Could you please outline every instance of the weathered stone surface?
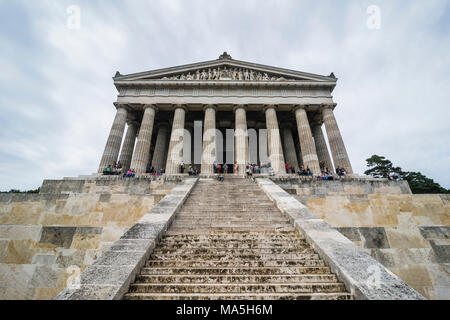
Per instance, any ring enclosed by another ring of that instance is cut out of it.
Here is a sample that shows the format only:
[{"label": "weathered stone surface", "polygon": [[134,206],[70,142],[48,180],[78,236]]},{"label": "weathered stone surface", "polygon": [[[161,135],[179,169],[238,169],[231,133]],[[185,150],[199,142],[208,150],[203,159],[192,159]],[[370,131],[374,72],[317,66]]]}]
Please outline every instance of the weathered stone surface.
[{"label": "weathered stone surface", "polygon": [[44,244],[48,244],[52,245],[56,247],[70,248],[76,229],[76,227],[43,227],[41,237],[38,243]]},{"label": "weathered stone surface", "polygon": [[440,245],[434,240],[429,240],[430,244],[436,256],[439,263],[450,263],[450,243],[448,244]]},{"label": "weathered stone surface", "polygon": [[[79,288],[70,286],[60,292],[56,298],[60,300],[97,299],[114,299],[121,298],[128,288],[130,283],[155,246],[162,234],[179,208],[166,205],[173,211],[170,215],[155,213],[152,210],[142,218],[145,223],[137,223],[128,230],[119,240],[114,243],[89,267],[78,277],[78,283],[82,285]],[[181,205],[189,194],[198,179],[186,179],[173,189],[174,194],[169,193],[164,199],[164,203],[170,204],[177,203]],[[152,218],[156,215],[156,219]]]},{"label": "weathered stone surface", "polygon": [[346,237],[352,241],[354,242],[357,241],[361,241],[361,236],[358,230],[358,228],[351,228],[346,227],[342,228],[335,228]]},{"label": "weathered stone surface", "polygon": [[39,288],[55,288],[57,283],[58,277],[58,271],[55,267],[49,266],[37,266],[34,273],[30,284],[32,287]]},{"label": "weathered stone surface", "polygon": [[[351,295],[347,293],[344,287],[329,270],[315,252],[293,228],[291,224],[259,188],[248,179],[226,177],[224,183],[205,179],[200,181],[179,211],[176,218],[163,238],[153,251],[125,298],[130,299],[183,299],[195,297],[199,299],[221,299],[225,293],[229,298],[240,299],[244,293],[248,299],[275,299],[294,298],[301,294],[303,299],[350,299]],[[218,201],[210,202],[211,197]]]},{"label": "weathered stone surface", "polygon": [[[296,218],[295,223],[296,227],[337,275],[340,280],[344,282],[346,286],[357,299],[423,299],[423,297],[401,280],[394,275],[369,255],[359,250],[353,243],[327,224],[322,219],[306,219]],[[284,211],[285,203],[290,202],[290,206],[293,201],[288,201],[283,197],[276,195],[282,189],[268,179],[259,179],[255,180],[282,211]],[[375,268],[380,280],[380,286],[374,287],[369,281]],[[305,207],[299,202],[292,198],[300,208]]]},{"label": "weathered stone surface", "polygon": [[145,224],[139,223],[137,224],[136,224],[125,233],[121,238],[122,239],[155,239],[161,231],[162,232],[165,228],[165,224]]},{"label": "weathered stone surface", "polygon": [[384,228],[376,227],[374,228],[359,228],[359,232],[362,236],[362,240],[364,248],[375,248],[382,249],[389,248],[389,245]]},{"label": "weathered stone surface", "polygon": [[418,227],[423,237],[428,240],[431,239],[450,239],[450,227],[448,226],[422,226]]}]

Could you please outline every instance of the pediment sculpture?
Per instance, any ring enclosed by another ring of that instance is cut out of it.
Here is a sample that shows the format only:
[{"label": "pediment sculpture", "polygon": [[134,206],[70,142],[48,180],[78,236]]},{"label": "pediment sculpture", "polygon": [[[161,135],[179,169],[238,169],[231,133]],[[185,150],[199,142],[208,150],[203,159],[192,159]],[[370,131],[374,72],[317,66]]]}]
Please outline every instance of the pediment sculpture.
[{"label": "pediment sculpture", "polygon": [[286,81],[286,78],[275,75],[270,75],[265,72],[261,72],[250,69],[231,67],[224,66],[223,68],[220,67],[216,68],[200,69],[191,72],[174,75],[167,77],[162,78],[162,80],[223,80],[246,81]]}]

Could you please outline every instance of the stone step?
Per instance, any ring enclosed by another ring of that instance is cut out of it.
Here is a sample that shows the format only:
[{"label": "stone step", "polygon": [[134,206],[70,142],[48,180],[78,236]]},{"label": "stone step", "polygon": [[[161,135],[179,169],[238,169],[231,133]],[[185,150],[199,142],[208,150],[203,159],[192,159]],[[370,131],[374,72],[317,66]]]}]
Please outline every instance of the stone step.
[{"label": "stone step", "polygon": [[183,211],[202,209],[216,210],[224,210],[233,212],[234,211],[246,210],[261,211],[274,212],[275,208],[273,204],[242,204],[238,203],[232,204],[226,205],[228,204],[212,203],[202,205],[196,204],[187,204],[183,205]]},{"label": "stone step", "polygon": [[[215,219],[217,218],[226,221],[234,219],[248,219],[249,222],[252,219],[258,218],[265,219],[280,219],[287,222],[288,221],[285,215],[281,214],[274,214],[270,212],[266,212],[242,211],[234,211],[230,212],[222,211],[215,211],[198,209],[200,210],[195,210],[189,212],[182,210],[178,212],[176,217],[180,219],[183,218],[211,219]],[[224,214],[228,214],[225,216]]]},{"label": "stone step", "polygon": [[202,260],[227,261],[232,260],[233,262],[242,261],[269,261],[292,260],[319,260],[319,257],[316,253],[315,255],[313,250],[309,249],[304,249],[309,253],[305,253],[273,254],[235,254],[231,253],[227,254],[214,253],[198,254],[182,254],[178,253],[170,254],[160,254],[156,253],[151,255],[150,258],[155,261],[177,261],[181,260],[186,261],[198,261]]},{"label": "stone step", "polygon": [[228,259],[223,261],[211,260],[149,260],[145,263],[147,267],[217,267],[232,267],[236,268],[249,267],[263,267],[304,266],[324,266],[324,262],[321,260],[302,260],[304,259],[293,260],[232,260]]},{"label": "stone step", "polygon": [[255,284],[205,284],[201,283],[189,284],[170,284],[172,283],[159,284],[135,283],[130,286],[130,293],[249,293],[253,292],[264,293],[331,293],[342,292],[346,289],[342,283],[301,283],[279,284],[275,283]]},{"label": "stone step", "polygon": [[[187,233],[194,234],[203,234],[207,231],[236,231],[247,232],[251,230],[258,230],[263,231],[269,229],[266,227],[261,227],[248,225],[246,226],[235,226],[235,227],[223,225],[221,226],[214,226],[214,228],[196,228],[195,226],[189,227],[172,225],[171,230],[170,228],[169,234],[183,234],[183,230],[186,235]],[[277,226],[276,229],[282,231],[289,231],[296,230],[291,226]]]},{"label": "stone step", "polygon": [[[216,222],[200,222],[196,223],[190,222],[184,222],[176,221],[172,223],[172,228],[185,228],[188,230],[192,228],[198,229],[219,228],[247,228],[247,230],[251,228],[256,229],[260,228],[261,229],[266,230],[268,229],[266,221],[261,222],[253,221],[249,222],[243,221]],[[273,225],[278,228],[289,228],[289,226],[286,226],[281,223],[272,222]]]},{"label": "stone step", "polygon": [[194,227],[196,226],[186,226],[179,223],[175,220],[172,224],[170,229],[173,231],[177,230],[179,228],[186,228],[188,231],[191,227],[200,231],[202,230],[207,231],[213,231],[222,229],[228,231],[243,231],[241,232],[250,231],[262,231],[269,230],[290,231],[294,231],[295,229],[294,227],[289,225],[280,223],[281,224],[274,224],[270,225],[270,227],[265,224],[256,225],[250,222],[230,224],[226,223],[216,223],[213,225],[205,225],[205,227],[200,226]]},{"label": "stone step", "polygon": [[238,256],[245,255],[269,255],[288,254],[292,254],[296,255],[301,254],[313,254],[314,250],[308,246],[303,246],[305,247],[292,249],[290,248],[252,249],[244,249],[240,248],[232,249],[221,249],[208,247],[200,248],[182,248],[170,249],[166,248],[158,247],[153,251],[153,254],[170,256],[177,255],[212,255],[216,256],[229,255],[234,255]]},{"label": "stone step", "polygon": [[[172,229],[166,232],[167,235],[203,235],[207,232],[214,233],[216,233],[239,232],[246,233],[253,231],[246,228],[241,228],[241,231],[237,228],[231,229],[233,228],[224,229],[226,228],[216,229],[200,229],[202,230],[189,229],[189,230],[181,228],[177,228],[176,230]],[[268,230],[262,229],[258,230],[261,232],[267,231]],[[293,229],[287,229],[290,231]]]},{"label": "stone step", "polygon": [[165,294],[143,293],[130,293],[125,295],[124,299],[129,300],[351,300],[352,296],[347,293],[315,293],[309,294],[287,293],[239,293],[223,294],[221,293],[217,294],[209,293],[205,294],[191,293]]},{"label": "stone step", "polygon": [[287,217],[280,212],[260,188],[249,180],[226,177],[226,182],[220,183],[214,180],[200,179],[162,239],[152,253],[124,299],[158,300],[163,299],[332,299],[352,299],[351,295],[345,292],[345,287],[329,269],[314,250],[296,230]]},{"label": "stone step", "polygon": [[210,232],[202,234],[190,235],[186,234],[172,235],[166,234],[163,240],[172,241],[179,241],[183,240],[194,241],[267,241],[269,242],[278,240],[282,241],[285,240],[289,241],[299,239],[303,239],[297,232],[291,231],[282,231],[276,232],[272,231],[260,232],[230,232],[226,233],[220,232]]},{"label": "stone step", "polygon": [[269,267],[191,267],[182,267],[179,266],[175,267],[144,267],[141,272],[142,275],[176,275],[180,274],[187,275],[261,275],[293,275],[316,274],[330,274],[330,270],[329,267],[323,266],[311,266]]},{"label": "stone step", "polygon": [[286,218],[280,217],[274,217],[256,216],[256,215],[249,217],[236,216],[223,218],[225,217],[218,215],[215,216],[211,215],[190,215],[182,213],[182,214],[177,215],[177,219],[176,222],[181,222],[186,223],[190,222],[193,223],[206,222],[204,223],[219,222],[223,223],[230,222],[249,222],[272,223],[287,223],[290,221]]},{"label": "stone step", "polygon": [[237,283],[253,283],[257,284],[262,283],[321,283],[326,282],[333,283],[337,283],[337,277],[332,274],[318,274],[296,275],[252,275],[247,274],[243,275],[165,275],[141,275],[137,276],[135,282],[138,283],[151,283],[158,284],[169,283],[173,284],[196,283],[206,283],[210,284],[218,283],[222,284]]},{"label": "stone step", "polygon": [[173,250],[200,249],[207,248],[213,250],[239,249],[249,249],[262,250],[269,249],[291,249],[291,250],[308,248],[306,245],[301,245],[294,243],[281,243],[277,244],[271,243],[241,243],[237,242],[233,243],[226,243],[214,244],[209,243],[205,242],[200,244],[196,243],[193,244],[188,242],[178,243],[174,244],[162,243],[158,246],[158,249],[165,250]]}]

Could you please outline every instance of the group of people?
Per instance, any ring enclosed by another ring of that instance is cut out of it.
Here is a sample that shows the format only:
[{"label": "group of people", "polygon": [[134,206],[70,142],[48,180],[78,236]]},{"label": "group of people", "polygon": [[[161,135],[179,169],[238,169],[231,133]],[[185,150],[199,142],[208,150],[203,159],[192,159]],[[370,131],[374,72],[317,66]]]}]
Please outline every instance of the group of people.
[{"label": "group of people", "polygon": [[113,164],[115,165],[110,165],[110,164],[105,167],[103,171],[103,175],[122,175],[122,164],[119,162]]},{"label": "group of people", "polygon": [[229,167],[227,163],[221,164],[216,162],[215,161],[213,165],[214,169],[214,173],[220,173],[218,174],[228,173]]},{"label": "group of people", "polygon": [[189,166],[188,171],[189,176],[198,176],[199,172],[198,168],[196,166],[192,167],[194,166]]},{"label": "group of people", "polygon": [[336,174],[339,176],[346,176],[347,174],[346,170],[345,169],[345,168],[337,166],[336,169]]},{"label": "group of people", "polygon": [[146,172],[146,173],[150,174],[154,176],[156,175],[157,176],[163,175],[165,172],[166,171],[162,168],[161,168],[158,170],[156,169],[152,166],[147,165]]},{"label": "group of people", "polygon": [[269,175],[273,175],[275,174],[270,162],[268,163],[261,163],[261,165],[248,163],[246,167],[246,172],[247,176],[251,176],[254,174],[268,173]]},{"label": "group of people", "polygon": [[103,175],[116,175],[120,176],[123,172],[123,177],[129,178],[130,177],[135,177],[135,173],[134,169],[128,169],[124,174],[122,165],[119,160],[118,162],[113,165],[108,165],[104,168],[103,173]]},{"label": "group of people", "polygon": [[301,176],[313,176],[313,174],[309,167],[307,165],[306,169],[302,164],[302,167],[301,165],[297,171],[297,174]]}]

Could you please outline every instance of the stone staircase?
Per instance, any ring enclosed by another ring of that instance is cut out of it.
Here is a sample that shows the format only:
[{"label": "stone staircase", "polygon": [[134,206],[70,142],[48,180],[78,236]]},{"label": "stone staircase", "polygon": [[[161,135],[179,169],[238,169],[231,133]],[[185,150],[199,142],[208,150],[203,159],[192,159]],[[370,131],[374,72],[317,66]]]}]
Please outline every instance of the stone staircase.
[{"label": "stone staircase", "polygon": [[353,298],[346,291],[344,286],[330,270],[258,186],[247,179],[226,176],[224,182],[208,179],[200,179],[164,237],[156,248],[124,298],[129,300],[140,299],[162,300],[239,299],[334,299],[345,300]]}]

